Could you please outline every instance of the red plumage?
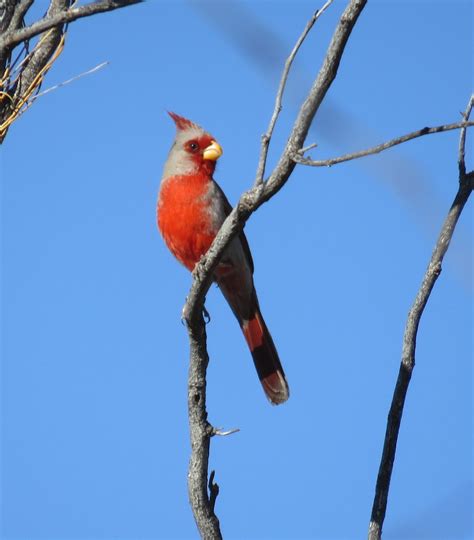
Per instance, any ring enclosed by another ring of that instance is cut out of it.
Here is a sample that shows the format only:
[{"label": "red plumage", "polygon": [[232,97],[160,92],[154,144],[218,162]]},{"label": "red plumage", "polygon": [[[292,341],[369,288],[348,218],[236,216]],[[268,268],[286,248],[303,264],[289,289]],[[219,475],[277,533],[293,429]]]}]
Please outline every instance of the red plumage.
[{"label": "red plumage", "polygon": [[[169,113],[177,128],[176,137],[165,165],[160,189],[157,212],[158,226],[167,246],[176,258],[191,271],[209,248],[218,231],[231,209],[230,205],[221,189],[212,177],[217,159],[222,155],[222,150],[213,137],[196,124],[174,113]],[[274,404],[280,404],[288,399],[289,391],[284,372],[271,336],[261,313],[253,281],[253,262],[246,238],[243,231],[228,247],[214,273],[214,278],[229,304],[240,325],[252,355],[261,382],[268,399]]]}]

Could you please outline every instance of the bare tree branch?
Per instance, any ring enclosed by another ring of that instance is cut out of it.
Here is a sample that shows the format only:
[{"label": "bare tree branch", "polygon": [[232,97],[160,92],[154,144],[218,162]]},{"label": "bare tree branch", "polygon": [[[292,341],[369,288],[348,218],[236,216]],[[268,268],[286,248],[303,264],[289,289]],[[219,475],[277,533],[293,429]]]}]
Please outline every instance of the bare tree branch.
[{"label": "bare tree branch", "polygon": [[[15,14],[19,9],[19,6],[17,0],[0,0],[0,35],[3,35],[10,25],[16,24],[13,22]],[[5,50],[0,49],[0,81],[2,78],[2,74],[8,59],[10,58],[11,51]],[[30,3],[34,0],[28,0]]]},{"label": "bare tree branch", "polygon": [[[204,17],[239,54],[258,69],[263,81],[275,77],[278,81],[281,76],[281,59],[286,57],[287,45],[284,38],[271,26],[271,17],[260,18],[243,2],[224,3],[192,2],[191,5],[199,16]],[[357,164],[387,188],[395,191],[410,212],[415,213],[417,226],[422,226],[432,230],[438,230],[435,216],[439,211],[439,195],[430,182],[423,162],[418,158],[401,153],[391,153],[389,166],[378,160],[362,160]],[[315,141],[314,136],[316,128],[318,134],[338,148],[338,155],[345,153],[344,148],[357,149],[353,147],[354,141],[368,140],[369,136],[375,141],[385,139],[375,135],[373,131],[362,118],[356,118],[350,108],[351,99],[345,100],[344,106],[340,100],[336,103],[330,95],[325,98],[324,107],[318,112],[317,125],[313,122],[307,140]],[[453,269],[459,278],[469,287],[472,261],[463,254],[470,246],[469,231],[452,247],[454,262]],[[292,78],[296,75],[299,81],[298,87],[309,87],[313,79],[312,71],[299,64],[292,67]],[[301,104],[300,91],[293,86],[285,96],[285,108],[291,105],[291,109],[297,110]],[[397,175],[394,168],[409,170],[408,175]],[[340,1],[331,7],[339,10]]]},{"label": "bare tree branch", "polygon": [[144,0],[102,0],[77,7],[71,7],[58,12],[53,15],[47,16],[40,20],[25,28],[9,32],[0,38],[0,49],[13,47],[42,33],[54,27],[74,21],[78,19],[100,13],[107,12],[120,8],[142,2]]},{"label": "bare tree branch", "polygon": [[[420,320],[433,288],[441,272],[443,259],[447,251],[457,223],[464,207],[474,187],[474,170],[467,174],[464,161],[466,126],[461,129],[459,149],[459,188],[441,230],[420,288],[408,315],[403,341],[401,364],[388,417],[383,450],[378,475],[368,535],[369,540],[380,540],[386,511],[389,490],[398,437],[406,395],[415,363],[416,340]],[[466,124],[474,104],[474,95],[472,95],[464,115]]]},{"label": "bare tree branch", "polygon": [[3,33],[8,27],[12,19],[13,15],[15,11],[16,4],[16,0],[0,0],[0,33]]},{"label": "bare tree branch", "polygon": [[336,76],[339,65],[346,43],[359,16],[366,4],[367,0],[350,0],[335,30],[322,66],[308,96],[301,107],[284,150],[277,165],[264,185],[263,189],[255,187],[242,195],[239,201],[225,221],[207,253],[202,258],[193,271],[194,280],[183,311],[183,315],[188,323],[192,324],[196,317],[200,317],[205,295],[212,281],[212,273],[226,248],[234,236],[241,230],[251,214],[280,190],[289,178],[296,164],[293,159],[294,154],[301,149],[312,121],[325,95]]},{"label": "bare tree branch", "polygon": [[406,142],[413,139],[432,134],[458,129],[465,129],[474,125],[473,121],[465,121],[461,122],[433,127],[427,127],[393,139],[389,141],[368,149],[336,157],[323,160],[312,160],[301,155],[310,148],[309,147],[294,154],[293,158],[297,163],[309,166],[318,167],[329,167],[333,165],[371,155],[376,154],[395,146]]},{"label": "bare tree branch", "polygon": [[[324,97],[335,77],[348,39],[356,22],[366,3],[366,0],[350,0],[335,30],[322,66],[316,79],[298,115],[286,146],[277,165],[266,182],[256,185],[248,192],[244,193],[222,226],[208,251],[196,266],[193,275],[193,283],[183,310],[183,316],[186,322],[190,343],[190,365],[188,383],[188,409],[191,437],[191,457],[188,476],[189,497],[197,525],[203,538],[220,538],[219,522],[214,512],[215,495],[208,496],[207,476],[210,440],[213,430],[207,419],[206,402],[206,371],[209,359],[206,347],[205,325],[202,313],[205,295],[212,281],[212,273],[224,251],[234,236],[240,231],[251,214],[283,187],[296,165],[292,158],[293,154],[301,149],[312,121]],[[259,163],[265,164],[266,146],[262,145],[261,155]],[[280,107],[277,101],[276,110]]]},{"label": "bare tree branch", "polygon": [[[56,52],[56,50],[58,55],[62,49],[63,43],[61,43],[63,36],[63,26],[61,25],[51,29],[43,38],[35,49],[25,63],[15,91],[14,98],[18,99],[22,96],[24,89],[30,87],[38,76],[41,71]],[[64,10],[68,7],[72,0],[51,0],[49,8],[47,13],[47,17],[52,17],[56,14]]]},{"label": "bare tree branch", "polygon": [[[214,475],[207,481],[210,441],[214,429],[207,420],[206,401],[206,371],[209,360],[206,343],[206,331],[203,316],[199,312],[199,317],[196,317],[196,323],[192,325],[188,324],[188,329],[190,344],[190,360],[188,380],[188,411],[191,442],[191,455],[188,472],[188,493],[195,520],[202,538],[209,539],[222,539],[219,522],[214,510],[218,490],[218,486],[214,482]],[[209,484],[210,493],[207,492]]]},{"label": "bare tree branch", "polygon": [[11,31],[19,29],[22,25],[24,16],[35,0],[20,0],[17,4],[12,18],[10,24],[8,28]]},{"label": "bare tree branch", "polygon": [[262,136],[260,157],[254,186],[262,185],[264,175],[269,145],[277,119],[282,108],[282,99],[291,66],[296,55],[300,47],[316,21],[324,12],[334,0],[328,0],[321,9],[317,10],[306,26],[286,61],[285,64],[276,96],[274,110],[266,133]]},{"label": "bare tree branch", "polygon": [[[459,143],[458,160],[458,167],[460,179],[466,176],[465,155],[466,127],[463,127],[461,130]],[[467,123],[474,105],[474,94],[472,94],[470,99],[466,110],[463,114],[464,121]]]}]

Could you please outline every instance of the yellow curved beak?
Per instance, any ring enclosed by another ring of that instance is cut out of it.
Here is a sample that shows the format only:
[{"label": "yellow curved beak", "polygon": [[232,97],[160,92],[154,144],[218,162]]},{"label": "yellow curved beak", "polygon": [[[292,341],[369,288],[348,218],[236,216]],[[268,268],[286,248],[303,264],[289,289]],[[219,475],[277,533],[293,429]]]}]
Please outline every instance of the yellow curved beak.
[{"label": "yellow curved beak", "polygon": [[215,161],[220,157],[223,153],[222,147],[215,141],[211,141],[211,143],[208,147],[204,149],[203,156],[203,158],[208,160]]}]

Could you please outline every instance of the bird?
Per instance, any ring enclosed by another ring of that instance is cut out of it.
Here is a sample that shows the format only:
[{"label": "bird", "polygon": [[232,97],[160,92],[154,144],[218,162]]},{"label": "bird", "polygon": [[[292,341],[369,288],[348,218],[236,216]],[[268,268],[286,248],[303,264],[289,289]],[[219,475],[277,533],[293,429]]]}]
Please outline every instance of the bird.
[{"label": "bird", "polygon": [[[157,207],[157,225],[166,245],[179,262],[192,272],[195,266],[207,251],[232,208],[222,189],[213,178],[217,160],[223,155],[222,148],[213,136],[195,123],[173,112],[167,112],[176,125],[176,135],[164,166],[159,191]],[[253,280],[254,264],[247,239],[243,231],[230,242],[214,272],[213,277],[239,323],[251,354],[264,392],[271,404],[279,405],[289,398],[289,388],[278,353],[261,312]]]}]

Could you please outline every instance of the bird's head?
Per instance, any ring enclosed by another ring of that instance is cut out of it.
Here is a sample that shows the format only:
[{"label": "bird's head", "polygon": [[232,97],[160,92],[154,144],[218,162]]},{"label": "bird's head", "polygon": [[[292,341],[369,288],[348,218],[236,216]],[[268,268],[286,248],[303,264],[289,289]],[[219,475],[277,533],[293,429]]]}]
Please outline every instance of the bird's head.
[{"label": "bird's head", "polygon": [[223,151],[221,147],[210,134],[205,131],[199,126],[191,121],[174,113],[169,112],[170,117],[174,120],[177,129],[175,139],[167,160],[163,177],[200,173],[212,176],[215,168],[217,159],[222,155]]}]

